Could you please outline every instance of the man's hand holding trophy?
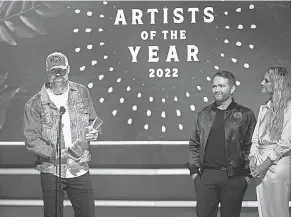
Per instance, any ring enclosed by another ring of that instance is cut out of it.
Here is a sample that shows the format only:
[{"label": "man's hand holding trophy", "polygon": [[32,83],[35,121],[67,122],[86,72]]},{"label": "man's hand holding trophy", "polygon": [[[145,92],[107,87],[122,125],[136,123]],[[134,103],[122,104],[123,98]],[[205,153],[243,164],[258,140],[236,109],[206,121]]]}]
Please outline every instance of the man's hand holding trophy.
[{"label": "man's hand holding trophy", "polygon": [[69,152],[71,156],[70,158],[75,161],[80,161],[81,158],[84,152],[84,148],[83,150],[84,144],[82,143],[85,143],[89,141],[92,141],[97,140],[99,134],[101,134],[101,126],[103,123],[103,121],[98,117],[96,117],[92,123],[88,126],[86,127],[85,136],[86,141],[84,141],[84,139],[77,138],[77,140],[73,143],[72,147],[69,147],[68,150],[68,154]]}]

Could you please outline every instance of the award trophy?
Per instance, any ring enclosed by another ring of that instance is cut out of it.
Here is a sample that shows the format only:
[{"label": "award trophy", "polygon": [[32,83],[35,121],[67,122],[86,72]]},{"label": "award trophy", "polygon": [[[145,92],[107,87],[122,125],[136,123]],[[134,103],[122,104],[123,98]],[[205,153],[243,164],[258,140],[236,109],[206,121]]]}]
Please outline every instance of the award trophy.
[{"label": "award trophy", "polygon": [[[84,139],[82,139],[78,138],[73,144],[73,146],[68,148],[68,152],[75,158],[78,159],[83,155],[85,146],[83,145],[88,141],[84,141]],[[85,134],[89,133],[92,129],[98,130],[98,133],[101,134],[101,126],[103,123],[103,121],[98,117],[97,116],[90,126],[86,127],[86,129]]]},{"label": "award trophy", "polygon": [[101,126],[103,123],[103,121],[98,117],[97,116],[91,125],[87,127],[88,131],[88,132],[85,133],[91,132],[89,131],[92,129],[94,129],[99,131],[99,134],[101,134]]}]

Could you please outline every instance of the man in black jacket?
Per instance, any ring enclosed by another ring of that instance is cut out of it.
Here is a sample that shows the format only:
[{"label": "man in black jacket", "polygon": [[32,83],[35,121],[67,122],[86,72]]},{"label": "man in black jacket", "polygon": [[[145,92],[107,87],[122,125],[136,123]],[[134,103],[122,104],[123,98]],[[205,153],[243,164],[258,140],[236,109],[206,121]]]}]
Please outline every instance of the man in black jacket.
[{"label": "man in black jacket", "polygon": [[206,107],[198,113],[197,120],[193,125],[193,129],[189,144],[189,166],[190,174],[196,187],[196,192],[197,204],[196,211],[198,217],[217,217],[219,202],[221,205],[220,211],[222,217],[239,217],[243,198],[249,182],[250,173],[248,161],[248,157],[251,145],[251,139],[256,123],[256,119],[252,110],[238,104],[234,101],[232,96],[235,90],[235,77],[231,72],[225,71],[219,71],[213,77],[213,85],[212,90],[215,99],[214,103]]}]

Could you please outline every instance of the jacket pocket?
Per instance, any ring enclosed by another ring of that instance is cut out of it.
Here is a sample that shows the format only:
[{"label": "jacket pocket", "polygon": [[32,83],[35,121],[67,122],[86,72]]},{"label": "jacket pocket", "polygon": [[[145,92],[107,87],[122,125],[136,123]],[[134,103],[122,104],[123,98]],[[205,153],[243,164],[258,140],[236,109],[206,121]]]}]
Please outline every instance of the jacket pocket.
[{"label": "jacket pocket", "polygon": [[40,123],[42,128],[47,128],[51,129],[53,126],[53,121],[51,116],[47,114],[46,114],[42,116]]}]

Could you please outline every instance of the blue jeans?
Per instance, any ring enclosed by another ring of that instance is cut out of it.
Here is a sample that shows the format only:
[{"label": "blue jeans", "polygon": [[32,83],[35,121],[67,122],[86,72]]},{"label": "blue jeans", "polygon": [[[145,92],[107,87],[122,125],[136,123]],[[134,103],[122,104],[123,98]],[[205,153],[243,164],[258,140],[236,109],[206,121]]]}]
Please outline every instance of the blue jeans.
[{"label": "blue jeans", "polygon": [[[75,217],[95,217],[94,192],[92,185],[92,181],[89,172],[79,177],[73,178],[61,178],[61,201],[65,200],[64,199],[64,195],[65,191],[66,191],[73,208]],[[47,173],[41,173],[41,183],[44,205],[44,217],[59,217],[59,211],[56,215],[56,178],[53,174]],[[63,206],[61,206],[62,211],[63,213]]]}]

